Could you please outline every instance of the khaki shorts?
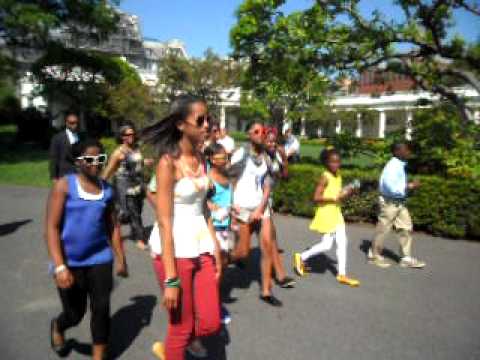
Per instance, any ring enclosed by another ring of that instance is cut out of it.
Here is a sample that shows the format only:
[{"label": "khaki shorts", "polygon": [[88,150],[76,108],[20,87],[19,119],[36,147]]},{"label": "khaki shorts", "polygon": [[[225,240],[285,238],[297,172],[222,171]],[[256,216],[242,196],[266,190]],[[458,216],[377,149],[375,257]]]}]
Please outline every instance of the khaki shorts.
[{"label": "khaki shorts", "polygon": [[[241,208],[240,209],[240,210],[236,217],[238,220],[244,223],[247,223],[249,218],[251,214],[255,209]],[[266,207],[262,219],[269,218],[271,217],[271,211],[270,206],[267,205]]]}]

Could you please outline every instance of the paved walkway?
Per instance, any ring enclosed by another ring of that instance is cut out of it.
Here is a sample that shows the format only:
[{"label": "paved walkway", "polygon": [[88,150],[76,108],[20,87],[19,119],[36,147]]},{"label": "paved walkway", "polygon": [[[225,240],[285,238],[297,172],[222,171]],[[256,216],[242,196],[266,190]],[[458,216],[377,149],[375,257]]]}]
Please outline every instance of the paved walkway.
[{"label": "paved walkway", "polygon": [[[372,226],[348,226],[350,271],[363,282],[359,289],[351,289],[337,285],[330,271],[333,266],[334,252],[318,259],[317,271],[299,282],[295,290],[275,289],[275,293],[285,304],[279,309],[258,302],[258,274],[251,268],[248,279],[238,273],[231,276],[236,286],[230,295],[237,300],[227,305],[234,319],[228,330],[229,342],[215,341],[216,353],[211,359],[248,360],[284,360],[319,359],[348,360],[397,359],[402,360],[451,359],[480,360],[480,260],[480,243],[448,240],[417,234],[414,246],[417,255],[428,262],[428,268],[418,271],[405,269],[395,266],[386,270],[377,269],[365,263],[365,256],[362,250],[372,236]],[[47,256],[42,235],[42,222],[47,192],[43,189],[0,186],[0,340],[1,358],[7,360],[56,359],[49,347],[48,333],[49,319],[61,309],[53,284],[47,274]],[[113,330],[113,354],[120,359],[153,359],[150,350],[152,343],[165,335],[165,315],[159,305],[159,292],[148,256],[128,242],[127,246],[131,277],[125,280],[116,278],[112,302]],[[316,239],[307,229],[308,220],[279,216],[276,220],[280,242],[290,263],[290,254],[295,249],[302,249]],[[90,341],[88,320],[84,319],[80,327],[67,333],[74,348],[69,359],[86,359]],[[146,224],[151,224],[152,214],[146,210]],[[391,241],[386,244],[396,251],[397,243]],[[259,256],[255,248],[252,255]]]}]

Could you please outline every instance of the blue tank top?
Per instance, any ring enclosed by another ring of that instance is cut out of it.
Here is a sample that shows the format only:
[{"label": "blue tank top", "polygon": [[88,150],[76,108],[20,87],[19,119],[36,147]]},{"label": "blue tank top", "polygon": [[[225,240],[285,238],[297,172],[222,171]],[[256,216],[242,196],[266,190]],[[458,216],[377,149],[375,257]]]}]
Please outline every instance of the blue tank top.
[{"label": "blue tank top", "polygon": [[[216,205],[221,208],[230,210],[232,203],[232,185],[228,184],[226,187],[212,180],[215,187],[215,191],[213,195],[210,200]],[[231,222],[231,217],[227,216],[223,221],[215,218],[215,211],[212,215],[213,224],[216,229],[225,229],[229,227]]]},{"label": "blue tank top", "polygon": [[101,198],[94,200],[88,200],[81,197],[78,190],[79,185],[76,174],[67,175],[68,187],[68,192],[65,202],[61,230],[61,240],[63,244],[66,264],[70,267],[78,267],[95,265],[109,263],[113,261],[113,254],[110,246],[108,242],[107,229],[105,218],[106,210],[113,198],[113,192],[111,186],[106,182],[102,180],[103,194]]}]

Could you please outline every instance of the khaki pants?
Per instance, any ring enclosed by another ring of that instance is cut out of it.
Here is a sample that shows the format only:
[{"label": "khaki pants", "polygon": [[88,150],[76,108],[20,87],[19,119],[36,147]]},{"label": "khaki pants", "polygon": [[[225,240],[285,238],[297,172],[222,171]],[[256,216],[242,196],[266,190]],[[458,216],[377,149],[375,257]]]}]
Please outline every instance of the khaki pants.
[{"label": "khaki pants", "polygon": [[412,238],[411,234],[413,227],[412,221],[408,210],[403,202],[391,201],[380,196],[379,201],[380,209],[376,231],[372,246],[373,255],[377,256],[382,254],[385,236],[392,230],[393,226],[399,235],[400,250],[402,257],[411,256]]}]

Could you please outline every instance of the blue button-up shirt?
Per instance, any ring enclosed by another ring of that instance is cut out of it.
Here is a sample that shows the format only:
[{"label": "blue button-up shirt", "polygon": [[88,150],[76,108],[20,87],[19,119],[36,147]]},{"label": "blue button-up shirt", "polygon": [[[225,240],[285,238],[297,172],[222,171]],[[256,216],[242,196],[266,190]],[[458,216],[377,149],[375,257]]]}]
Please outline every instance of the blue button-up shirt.
[{"label": "blue button-up shirt", "polygon": [[404,199],[407,194],[407,176],[405,168],[407,163],[395,157],[393,157],[385,166],[382,172],[380,179],[379,186],[379,190],[382,196],[389,198],[396,199]]}]

